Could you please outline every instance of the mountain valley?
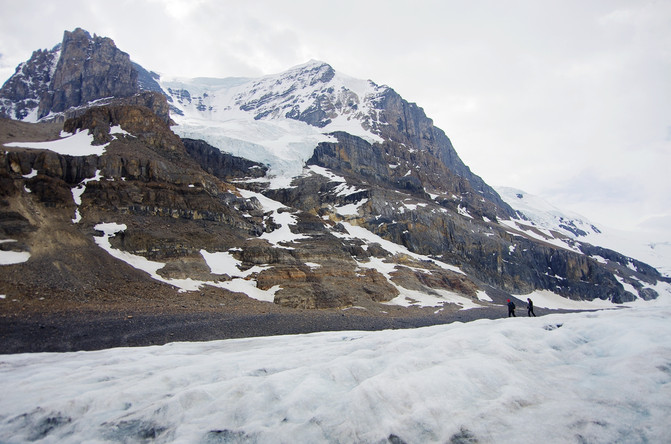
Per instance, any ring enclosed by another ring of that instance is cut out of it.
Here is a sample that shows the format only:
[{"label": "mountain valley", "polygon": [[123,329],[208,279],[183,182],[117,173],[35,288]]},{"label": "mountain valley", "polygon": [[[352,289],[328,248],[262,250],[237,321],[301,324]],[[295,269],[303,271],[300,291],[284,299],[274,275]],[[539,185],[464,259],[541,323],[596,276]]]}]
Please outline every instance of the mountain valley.
[{"label": "mountain valley", "polygon": [[163,79],[132,62],[111,40],[78,29],[67,33],[55,49],[37,51],[0,90],[0,206],[0,310],[6,319],[41,318],[51,313],[73,318],[93,313],[115,313],[127,320],[156,313],[263,314],[313,316],[309,331],[325,328],[340,316],[383,318],[430,318],[472,309],[491,314],[512,297],[520,307],[529,295],[544,294],[593,307],[653,300],[668,291],[670,279],[642,261],[580,239],[600,229],[561,218],[555,226],[540,226],[505,200],[462,162],[446,134],[434,125],[419,106],[400,97],[392,88],[342,75],[324,62],[312,61],[279,74],[256,79]]}]

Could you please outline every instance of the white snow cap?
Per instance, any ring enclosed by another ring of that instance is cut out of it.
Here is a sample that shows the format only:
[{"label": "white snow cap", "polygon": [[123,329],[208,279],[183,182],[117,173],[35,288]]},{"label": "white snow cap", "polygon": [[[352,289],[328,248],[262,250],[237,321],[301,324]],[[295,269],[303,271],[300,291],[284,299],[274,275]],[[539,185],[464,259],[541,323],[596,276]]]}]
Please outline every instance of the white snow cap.
[{"label": "white snow cap", "polygon": [[[202,139],[223,151],[269,165],[270,175],[290,178],[300,175],[304,164],[311,157],[315,147],[321,142],[336,141],[327,134],[337,131],[344,131],[374,143],[382,140],[373,128],[376,124],[375,102],[388,88],[366,80],[355,79],[340,73],[324,62],[313,60],[280,73],[255,79],[179,79],[162,81],[162,87],[172,94],[175,106],[182,113],[171,115],[177,124],[173,129],[180,136]],[[322,128],[296,119],[304,113],[314,111],[321,119]]]}]

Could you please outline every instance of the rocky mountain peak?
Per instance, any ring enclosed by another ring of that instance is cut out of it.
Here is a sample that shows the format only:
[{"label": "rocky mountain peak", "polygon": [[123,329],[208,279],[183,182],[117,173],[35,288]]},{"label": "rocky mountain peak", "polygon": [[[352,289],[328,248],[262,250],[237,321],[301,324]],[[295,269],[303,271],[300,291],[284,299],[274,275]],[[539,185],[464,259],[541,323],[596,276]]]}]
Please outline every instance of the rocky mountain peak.
[{"label": "rocky mountain peak", "polygon": [[35,51],[29,61],[19,66],[14,75],[0,88],[0,114],[14,119],[36,121],[51,114],[60,113],[74,107],[81,106],[98,99],[112,97],[129,97],[139,92],[138,71],[130,59],[129,55],[116,47],[112,39],[95,35],[91,36],[87,31],[77,27],[73,32],[65,31],[62,42],[49,51],[45,50]]},{"label": "rocky mountain peak", "polygon": [[33,52],[29,60],[19,65],[16,69],[14,75],[7,80],[0,90],[0,115],[18,120],[37,121],[37,110],[41,97],[47,94],[60,54],[61,44],[57,44],[52,50],[41,49]]},{"label": "rocky mountain peak", "polygon": [[86,31],[78,27],[74,32],[64,32],[61,54],[52,79],[49,93],[41,99],[37,117],[43,117],[51,113],[61,112],[71,107],[78,106],[94,100],[106,97],[127,97],[139,92],[137,80],[139,75],[131,63],[129,55],[117,49],[112,39],[105,37],[92,36]]},{"label": "rocky mountain peak", "polygon": [[312,86],[318,83],[328,83],[335,77],[335,71],[332,66],[325,62],[316,60],[313,59],[304,64],[298,65],[286,71],[283,75],[284,78],[290,80],[295,80],[303,84],[303,86]]},{"label": "rocky mountain peak", "polygon": [[[399,186],[421,193],[426,192],[451,199],[453,195],[461,196],[462,203],[491,217],[508,217],[514,215],[512,209],[479,177],[463,164],[447,136],[426,115],[421,107],[404,99],[390,87],[378,85],[369,80],[357,79],[338,72],[330,64],[313,60],[280,73],[250,80],[227,87],[204,89],[201,83],[165,85],[181,118],[175,117],[179,124],[175,131],[186,137],[195,137],[194,131],[202,131],[203,125],[213,127],[212,132],[206,130],[202,137],[225,152],[233,146],[249,146],[250,159],[269,164],[272,170],[275,162],[286,162],[288,154],[283,148],[279,153],[272,135],[286,132],[286,120],[301,121],[318,131],[302,128],[305,133],[303,140],[290,140],[293,146],[305,146],[296,155],[297,163],[302,164],[314,154],[316,144],[324,140],[322,136],[346,133],[364,139],[367,143],[384,143],[384,153],[357,157],[373,164],[344,166],[345,170],[376,170],[375,176],[384,177]],[[233,121],[241,125],[257,128],[251,137],[242,133],[233,125],[228,133],[219,132]],[[282,165],[278,167],[297,175],[301,172]],[[190,127],[195,118],[198,122],[198,130]],[[269,134],[268,139],[259,138],[258,134]],[[391,171],[386,165],[396,165]],[[488,203],[480,203],[483,197]]]},{"label": "rocky mountain peak", "polygon": [[299,120],[320,128],[327,126],[338,116],[359,108],[366,98],[368,92],[360,88],[352,88],[344,82],[342,75],[337,75],[335,70],[328,64],[314,60],[305,64],[297,66],[279,74],[267,76],[252,82],[235,96],[235,103],[241,110],[255,113],[254,119],[273,118],[279,117]]}]

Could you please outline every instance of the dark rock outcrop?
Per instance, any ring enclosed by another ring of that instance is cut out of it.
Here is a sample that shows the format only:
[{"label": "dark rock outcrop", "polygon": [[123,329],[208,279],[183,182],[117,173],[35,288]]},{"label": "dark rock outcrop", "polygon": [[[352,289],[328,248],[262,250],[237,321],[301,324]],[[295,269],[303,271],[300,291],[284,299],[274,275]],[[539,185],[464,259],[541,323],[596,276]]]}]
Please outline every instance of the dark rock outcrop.
[{"label": "dark rock outcrop", "polygon": [[[449,179],[449,175],[463,178],[467,184],[466,195],[471,188],[477,194],[473,199],[481,197],[494,204],[500,217],[507,218],[515,214],[511,207],[502,200],[498,194],[478,176],[473,173],[461,160],[449,139],[442,130],[434,126],[432,120],[427,117],[422,108],[413,103],[406,101],[390,87],[378,100],[379,115],[380,125],[375,128],[385,140],[390,141],[386,145],[394,146],[395,157],[400,158],[398,151],[407,153],[408,149],[398,150],[398,143],[406,147],[410,146],[419,151],[418,155],[420,163],[416,171],[423,172],[428,168],[433,171],[437,168],[431,166],[437,159],[448,175],[448,180],[455,184],[455,179]],[[434,189],[440,190],[440,183],[446,179],[442,176],[433,176],[427,173],[425,179]],[[441,177],[428,181],[432,177]]]},{"label": "dark rock outcrop", "polygon": [[[62,43],[49,50],[39,50],[34,52],[28,61],[18,66],[14,75],[7,80],[0,90],[0,117],[22,120],[29,117],[33,121],[49,116],[57,118],[59,113],[70,112],[61,120],[66,120],[91,103],[105,98],[107,103],[114,99],[134,97],[169,122],[169,107],[158,99],[153,99],[154,104],[164,106],[165,110],[153,107],[151,95],[137,96],[143,90],[163,97],[163,92],[157,82],[158,75],[147,71],[139,65],[131,61],[128,54],[118,49],[111,38],[92,36],[80,27],[71,32],[65,31]],[[137,105],[141,103],[125,102],[130,105]]]},{"label": "dark rock outcrop", "polygon": [[42,97],[48,96],[53,70],[59,57],[61,45],[60,44],[51,50],[40,50],[34,51],[30,59],[16,68],[14,75],[7,80],[0,90],[0,117],[22,120],[28,117],[32,112],[36,112]]},{"label": "dark rock outcrop", "polygon": [[138,83],[138,87],[141,91],[145,91],[156,92],[162,94],[164,94],[162,89],[157,81],[161,78],[157,73],[148,71],[140,65],[134,62],[131,62],[134,69],[137,71],[138,75],[137,81]]},{"label": "dark rock outcrop", "polygon": [[80,28],[72,32],[65,32],[61,48],[61,54],[50,83],[49,92],[42,97],[40,103],[38,111],[38,117],[43,117],[52,112],[62,112],[71,107],[76,107],[101,98],[110,97],[124,97],[131,96],[139,92],[138,81],[138,73],[131,63],[129,55],[117,49],[114,43],[110,38],[94,36]]},{"label": "dark rock outcrop", "polygon": [[167,111],[166,99],[156,93],[143,93],[135,98],[119,101],[114,101],[111,105],[88,108],[82,114],[67,120],[63,126],[64,131],[71,133],[82,130],[88,130],[94,137],[95,144],[103,144],[111,141],[110,128],[114,126],[120,126],[122,130],[129,132],[140,138],[145,144],[163,153],[182,158],[186,151],[179,137],[174,134],[170,129],[168,122],[154,111],[146,106],[138,106],[134,103],[147,103],[147,98],[153,108]]},{"label": "dark rock outcrop", "polygon": [[182,141],[189,155],[197,161],[203,170],[223,180],[229,181],[237,178],[248,177],[256,178],[265,176],[268,169],[267,167],[259,163],[225,153],[201,140],[183,138]]}]

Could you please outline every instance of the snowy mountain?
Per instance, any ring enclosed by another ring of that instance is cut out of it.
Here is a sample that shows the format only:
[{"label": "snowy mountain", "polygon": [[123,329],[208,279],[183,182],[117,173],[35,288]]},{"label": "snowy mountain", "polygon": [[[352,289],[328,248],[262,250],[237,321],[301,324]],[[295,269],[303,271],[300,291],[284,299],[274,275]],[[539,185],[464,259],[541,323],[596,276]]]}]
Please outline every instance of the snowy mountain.
[{"label": "snowy mountain", "polygon": [[583,216],[562,210],[538,196],[533,195],[518,189],[507,187],[496,187],[496,190],[507,203],[517,211],[519,218],[515,223],[543,230],[546,235],[555,238],[559,242],[564,242],[569,249],[576,241],[596,245],[620,252],[643,261],[653,266],[668,276],[671,275],[671,244],[667,242],[659,242],[634,232],[625,232],[605,226],[598,226]]},{"label": "snowy mountain", "polygon": [[538,196],[532,195],[521,190],[507,187],[497,187],[496,190],[501,196],[503,200],[510,204],[518,213],[521,218],[528,221],[541,228],[556,231],[566,236],[574,238],[580,238],[597,234],[601,234],[601,230],[593,224],[589,222],[581,215],[569,213],[560,209]]},{"label": "snowy mountain", "polygon": [[305,162],[312,156],[315,146],[321,142],[336,141],[328,132],[344,131],[371,141],[382,140],[372,130],[373,102],[385,88],[366,81],[361,81],[338,74],[326,63],[311,61],[280,74],[257,79],[232,78],[228,79],[184,79],[160,82],[163,89],[168,92],[174,112],[172,117],[178,124],[174,129],[180,136],[201,139],[222,150],[270,166],[270,176],[275,176],[271,188],[288,186],[292,178],[301,174]]},{"label": "snowy mountain", "polygon": [[[434,169],[419,158],[410,163],[405,157],[417,151],[428,151],[433,155],[429,162],[435,163],[435,158],[459,175],[469,181],[471,186],[508,212],[506,204],[499,199],[495,192],[463,164],[445,134],[432,123],[417,105],[404,100],[388,86],[380,86],[369,80],[359,80],[337,72],[328,64],[314,60],[281,73],[257,79],[184,79],[160,82],[169,95],[174,110],[173,117],[177,124],[174,131],[181,136],[202,139],[220,149],[270,166],[270,174],[279,178],[280,184],[287,185],[290,178],[300,175],[303,165],[312,155],[318,142],[334,142],[333,133],[342,132],[361,138],[370,143],[396,142],[405,146],[403,156],[387,157],[387,162],[409,177],[413,170]],[[442,181],[433,179],[427,192],[451,194],[452,190],[441,190]]]},{"label": "snowy mountain", "polygon": [[130,97],[142,91],[161,91],[152,74],[131,61],[128,54],[119,50],[111,39],[90,34],[80,27],[71,32],[65,31],[62,42],[56,45],[50,50],[39,50],[34,52],[29,60],[17,67],[15,73],[0,89],[0,116],[30,122],[46,119],[62,118],[65,111],[75,108],[85,106],[97,100],[115,97]]},{"label": "snowy mountain", "polygon": [[233,118],[241,112],[249,113],[254,120],[271,120],[289,119],[301,121],[318,128],[324,132],[345,131],[351,134],[377,141],[381,140],[376,130],[380,125],[376,111],[382,96],[390,88],[377,85],[371,81],[358,80],[336,72],[330,65],[319,61],[311,61],[305,64],[297,66],[277,75],[271,75],[258,79],[225,79],[207,84],[199,79],[160,83],[175,100],[175,106],[190,117],[218,121],[223,121]]},{"label": "snowy mountain", "polygon": [[[451,309],[483,307],[533,295],[541,306],[558,308],[579,303],[591,307],[658,298],[669,283],[654,268],[632,257],[584,242],[585,235],[599,235],[597,227],[576,217],[568,217],[518,192],[504,199],[462,162],[446,134],[417,105],[400,97],[392,88],[345,76],[326,63],[314,61],[259,79],[234,78],[222,79],[203,78],[163,80],[136,64],[110,40],[77,30],[65,34],[59,51],[32,56],[31,77],[45,81],[27,82],[23,67],[0,90],[11,121],[1,121],[3,192],[6,197],[2,250],[12,256],[1,270],[0,292],[34,295],[33,286],[48,289],[76,307],[80,291],[101,302],[110,292],[126,301],[140,288],[178,300],[180,292],[212,292],[213,304],[236,293],[284,307],[334,309],[358,307],[375,314],[386,314],[388,306]],[[28,113],[17,113],[17,105],[39,96]],[[31,276],[29,288],[18,276]],[[27,124],[35,116],[41,123]]]},{"label": "snowy mountain", "polygon": [[354,79],[335,72],[327,63],[312,61],[279,74],[256,79],[185,79],[161,82],[161,86],[170,94],[175,112],[176,130],[181,136],[200,138],[221,149],[269,165],[272,174],[287,179],[300,174],[304,163],[310,157],[317,143],[335,140],[325,134],[341,130],[371,141],[382,141],[376,130],[379,126],[375,104],[388,88],[377,86],[373,82]]}]

